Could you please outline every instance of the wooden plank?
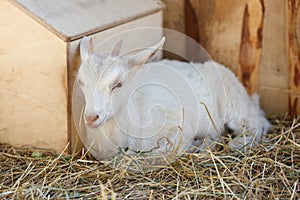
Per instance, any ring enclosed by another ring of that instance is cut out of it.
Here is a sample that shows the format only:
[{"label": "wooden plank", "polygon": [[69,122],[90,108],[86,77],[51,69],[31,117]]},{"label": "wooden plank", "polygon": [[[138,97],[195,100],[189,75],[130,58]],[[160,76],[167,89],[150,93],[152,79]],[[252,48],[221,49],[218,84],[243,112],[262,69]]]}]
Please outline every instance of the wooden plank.
[{"label": "wooden plank", "polygon": [[[166,6],[166,8],[163,13],[163,26],[164,28],[173,30],[184,34],[185,32],[185,20],[184,3],[186,3],[182,0],[163,0]],[[176,38],[174,38],[174,34],[173,34],[169,31],[165,31],[165,35],[167,39],[164,46],[168,49],[179,49],[181,48],[183,52],[184,50],[185,44],[185,40]],[[168,51],[164,52],[164,58],[174,59],[178,59],[178,60],[182,59],[182,58],[174,53]],[[183,56],[186,53],[182,52]],[[173,39],[177,40],[176,41],[175,43]]]},{"label": "wooden plank", "polygon": [[[185,26],[190,30],[186,33],[197,41],[198,40],[202,46],[206,49],[213,59],[229,67],[233,71],[237,74],[239,73],[239,51],[242,31],[241,27],[242,27],[244,8],[245,4],[245,0],[235,1],[237,0],[186,0],[186,8],[186,12],[194,12],[197,17],[193,20],[188,20],[191,21],[190,24]],[[193,34],[189,34],[194,31],[195,33],[195,37]],[[199,35],[196,39],[197,31]]]},{"label": "wooden plank", "polygon": [[[144,47],[149,47],[158,42],[163,37],[162,22],[162,11],[150,15],[121,25],[98,33],[91,36],[95,45],[95,52],[102,55],[107,55],[111,52],[113,47],[119,39],[123,38],[123,46],[120,53],[123,53],[132,50],[138,49]],[[79,139],[75,123],[74,124],[73,112],[77,116],[81,109],[84,104],[84,100],[80,89],[76,92],[75,98],[82,98],[73,100],[73,89],[74,83],[76,76],[80,63],[79,44],[80,40],[70,42],[68,50],[68,84],[70,89],[68,94],[69,98],[69,109],[72,109],[72,103],[76,103],[76,107],[69,116],[69,124],[70,126],[69,139],[72,145],[70,150],[73,150],[77,151],[82,148],[82,143],[77,139]],[[142,27],[159,27],[157,28],[148,28],[142,29]],[[84,130],[84,126],[80,126],[80,130]],[[134,31],[132,30],[137,29]]]},{"label": "wooden plank", "polygon": [[[264,16],[264,0],[243,1],[199,0],[185,0],[186,26],[186,33],[200,43],[210,54],[213,59],[224,64],[233,70],[238,76],[250,94],[258,90],[259,74],[259,66],[262,38],[262,31]],[[232,9],[236,12],[231,12]]]},{"label": "wooden plank", "polygon": [[84,1],[80,0],[65,1],[57,0],[12,0],[16,4],[18,5],[42,24],[60,36],[64,41],[77,39],[85,35],[92,34],[136,19],[157,12],[163,8],[163,4],[159,1],[151,0],[111,0],[107,1],[89,0]]},{"label": "wooden plank", "polygon": [[288,112],[289,108],[289,103],[288,99],[289,93],[289,73],[287,51],[288,42],[287,35],[288,26],[287,21],[287,5],[286,0],[279,0],[277,1],[265,1],[265,17],[263,33],[262,46],[263,46],[261,55],[260,68],[260,90],[262,106],[265,110],[270,111],[277,113],[281,113]]},{"label": "wooden plank", "polygon": [[68,91],[67,84],[67,79],[66,44],[61,40],[18,9],[6,0],[0,1],[0,110],[0,123],[3,128],[0,133],[0,143],[9,143],[16,146],[30,145],[45,148],[51,148],[61,152],[65,147],[68,141],[67,134],[67,95]]},{"label": "wooden plank", "polygon": [[300,104],[299,100],[300,96],[300,37],[299,33],[300,25],[300,16],[299,18],[300,12],[300,1],[298,0],[289,0],[287,1],[288,7],[288,62],[290,74],[289,79],[290,92],[289,99],[289,110],[290,114],[295,115],[296,115],[300,114]]},{"label": "wooden plank", "polygon": [[166,28],[178,31],[182,33],[185,33],[185,23],[184,14],[185,16],[184,7],[184,1],[180,0],[163,0],[166,6],[166,9],[164,9],[163,16],[163,27]]}]

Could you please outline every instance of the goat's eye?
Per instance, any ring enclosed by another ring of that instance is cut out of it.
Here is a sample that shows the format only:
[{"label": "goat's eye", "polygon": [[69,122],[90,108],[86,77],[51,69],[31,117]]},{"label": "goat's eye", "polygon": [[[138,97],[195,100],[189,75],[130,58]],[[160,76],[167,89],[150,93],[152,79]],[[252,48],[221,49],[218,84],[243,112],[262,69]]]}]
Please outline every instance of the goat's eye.
[{"label": "goat's eye", "polygon": [[111,90],[114,90],[116,88],[122,87],[122,83],[119,82],[113,86]]}]

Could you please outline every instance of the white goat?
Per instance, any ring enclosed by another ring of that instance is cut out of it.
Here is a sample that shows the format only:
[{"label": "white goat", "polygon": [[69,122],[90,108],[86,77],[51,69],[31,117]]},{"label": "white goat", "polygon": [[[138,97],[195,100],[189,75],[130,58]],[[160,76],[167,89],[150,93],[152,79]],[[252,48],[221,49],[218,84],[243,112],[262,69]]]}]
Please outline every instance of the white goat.
[{"label": "white goat", "polygon": [[91,39],[84,37],[80,44],[80,50],[82,63],[78,73],[78,80],[85,97],[84,121],[85,121],[87,142],[90,147],[90,152],[98,159],[109,159],[118,152],[120,148],[136,151],[149,151],[158,153],[182,150],[188,148],[192,142],[201,149],[220,140],[220,135],[225,126],[233,130],[235,134],[248,130],[248,136],[238,136],[228,143],[232,148],[239,148],[247,144],[260,139],[263,132],[270,128],[270,124],[264,116],[264,112],[260,109],[257,95],[249,96],[241,84],[231,71],[216,62],[210,61],[203,64],[196,64],[167,60],[155,62],[150,62],[157,52],[164,44],[164,38],[156,45],[133,55],[119,55],[122,42],[118,43],[114,48],[111,55],[104,57],[95,55]]}]

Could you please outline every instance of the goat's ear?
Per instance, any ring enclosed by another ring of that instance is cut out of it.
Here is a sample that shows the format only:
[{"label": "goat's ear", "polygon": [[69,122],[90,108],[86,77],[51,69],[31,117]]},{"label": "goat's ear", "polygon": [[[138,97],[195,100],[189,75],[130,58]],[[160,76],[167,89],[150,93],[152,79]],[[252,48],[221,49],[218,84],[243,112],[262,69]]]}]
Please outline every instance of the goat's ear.
[{"label": "goat's ear", "polygon": [[160,42],[155,45],[140,52],[130,57],[128,62],[130,66],[140,66],[146,63],[151,61],[155,56],[159,49],[161,49],[165,41],[165,37],[163,37]]},{"label": "goat's ear", "polygon": [[80,51],[81,61],[86,60],[87,57],[93,53],[94,53],[94,50],[92,38],[87,37],[83,37],[80,42]]},{"label": "goat's ear", "polygon": [[112,57],[116,57],[119,56],[120,51],[123,44],[123,39],[121,39],[115,46],[111,54]]}]

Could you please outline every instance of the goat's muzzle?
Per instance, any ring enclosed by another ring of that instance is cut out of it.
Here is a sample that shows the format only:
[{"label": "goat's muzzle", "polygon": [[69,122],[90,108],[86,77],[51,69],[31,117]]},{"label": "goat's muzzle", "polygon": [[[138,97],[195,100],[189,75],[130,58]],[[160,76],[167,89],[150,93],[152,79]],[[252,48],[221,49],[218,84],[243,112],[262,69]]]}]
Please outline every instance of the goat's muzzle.
[{"label": "goat's muzzle", "polygon": [[99,115],[95,114],[93,115],[85,115],[85,117],[87,125],[92,126],[93,126],[93,122],[94,123],[99,119]]}]

